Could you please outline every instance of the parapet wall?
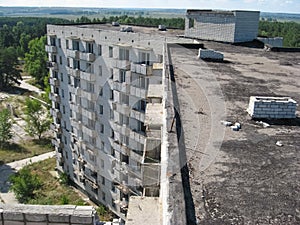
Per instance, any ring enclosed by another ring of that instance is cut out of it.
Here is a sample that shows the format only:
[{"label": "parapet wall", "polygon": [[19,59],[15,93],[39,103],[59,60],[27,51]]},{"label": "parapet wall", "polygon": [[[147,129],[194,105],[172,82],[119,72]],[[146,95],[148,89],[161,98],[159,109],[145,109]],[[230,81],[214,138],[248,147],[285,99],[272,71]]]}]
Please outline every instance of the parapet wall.
[{"label": "parapet wall", "polygon": [[249,106],[247,110],[251,117],[254,118],[280,119],[291,119],[296,117],[297,102],[292,99],[288,97],[267,97],[255,96],[251,96],[250,99]]},{"label": "parapet wall", "polygon": [[61,206],[37,205],[21,205],[23,204],[14,205],[0,204],[0,225],[95,225],[98,220],[98,215],[97,217],[96,210],[91,206],[81,206],[65,205]]}]

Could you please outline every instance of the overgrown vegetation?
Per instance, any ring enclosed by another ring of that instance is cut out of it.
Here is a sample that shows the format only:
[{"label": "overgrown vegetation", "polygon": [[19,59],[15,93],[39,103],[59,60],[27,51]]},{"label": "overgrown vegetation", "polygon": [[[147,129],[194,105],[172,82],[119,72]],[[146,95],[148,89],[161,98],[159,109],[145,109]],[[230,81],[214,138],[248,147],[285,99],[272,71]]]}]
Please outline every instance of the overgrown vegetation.
[{"label": "overgrown vegetation", "polygon": [[[17,175],[12,178],[13,186],[12,184],[12,189],[16,194],[15,190],[17,186],[19,188],[16,190],[26,190],[18,192],[22,194],[26,192],[29,193],[27,197],[21,198],[24,203],[31,204],[54,205],[62,205],[66,204],[77,205],[88,205],[76,191],[70,186],[66,179],[66,175],[62,175],[63,178],[60,178],[53,175],[55,168],[56,162],[54,158],[36,163],[34,163],[25,167],[17,173]],[[102,220],[107,221],[112,219],[112,213],[103,206],[99,206],[97,210]],[[26,177],[29,181],[36,180],[39,188],[31,185],[31,182],[26,183],[24,179]]]},{"label": "overgrown vegetation", "polygon": [[87,17],[83,16],[71,22],[80,23],[105,23],[118,22],[121,24],[135,25],[144,26],[156,26],[156,27],[161,24],[165,25],[169,28],[173,28],[184,29],[184,18],[160,18],[144,17],[140,16],[136,17],[132,16],[123,15],[121,16],[112,16],[108,17],[108,18],[104,17],[101,19],[98,18],[90,19]]},{"label": "overgrown vegetation", "polygon": [[49,128],[51,121],[47,108],[43,106],[41,102],[35,99],[26,98],[25,118],[26,124],[26,129],[25,129],[28,134],[33,137],[35,136],[39,139],[41,139],[43,133],[47,131]]},{"label": "overgrown vegetation", "polygon": [[0,165],[19,160],[31,157],[52,151],[54,150],[50,139],[42,139],[38,140],[29,140],[22,142],[18,144],[14,143],[9,143],[2,147],[0,147]]},{"label": "overgrown vegetation", "polygon": [[17,174],[15,174],[10,177],[10,181],[12,184],[11,189],[14,193],[17,199],[20,203],[27,203],[32,199],[34,199],[37,193],[42,186],[42,184],[40,180],[36,174],[32,174],[28,168],[29,167],[24,167],[24,168],[20,170]]},{"label": "overgrown vegetation", "polygon": [[0,111],[0,148],[4,147],[12,137],[12,125],[13,121],[11,120],[11,116],[9,111],[8,109],[4,109]]}]

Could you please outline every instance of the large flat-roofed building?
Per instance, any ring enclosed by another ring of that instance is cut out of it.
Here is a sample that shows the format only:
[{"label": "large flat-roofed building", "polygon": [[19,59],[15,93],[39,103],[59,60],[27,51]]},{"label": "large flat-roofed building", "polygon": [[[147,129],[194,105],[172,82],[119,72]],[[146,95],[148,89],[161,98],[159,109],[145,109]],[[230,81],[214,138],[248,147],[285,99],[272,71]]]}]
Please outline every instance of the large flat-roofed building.
[{"label": "large flat-roofed building", "polygon": [[188,37],[206,40],[210,40],[217,41],[234,43],[239,42],[245,42],[254,40],[258,34],[258,28],[260,12],[256,11],[241,11],[237,10],[233,11],[206,10],[196,10],[190,9],[186,11],[185,26],[185,36]]},{"label": "large flat-roofed building", "polygon": [[[299,53],[281,53],[211,41],[201,41],[190,38],[180,38],[184,32],[170,29],[162,32],[154,28],[132,27],[133,32],[120,32],[120,28],[103,24],[92,24],[86,25],[75,24],[71,25],[47,25],[48,39],[46,49],[49,55],[50,78],[52,107],[51,112],[55,122],[51,126],[55,134],[53,141],[56,149],[58,170],[68,174],[72,181],[94,201],[105,205],[129,225],[146,224],[250,224],[274,224],[279,218],[282,224],[297,224],[300,215],[297,209],[299,202],[299,143],[299,117],[286,121],[270,121],[270,128],[263,127],[264,121],[253,121],[246,111],[250,96],[289,96],[298,101],[299,95]],[[202,47],[222,53],[226,61],[206,61],[196,56]],[[225,127],[221,121],[241,124],[240,131],[234,131],[229,127]]]},{"label": "large flat-roofed building", "polygon": [[164,46],[166,42],[178,41],[172,30],[162,33],[154,28],[131,27],[130,32],[121,32],[119,27],[101,24],[80,25],[47,25],[47,50],[49,57],[50,78],[52,107],[51,111],[54,121],[51,126],[55,134],[53,141],[57,154],[57,167],[59,171],[66,173],[77,186],[88,194],[91,199],[106,206],[124,220],[127,212],[128,203],[130,196],[144,196],[155,197],[162,196],[160,192],[161,166],[161,145],[163,126],[163,94]]}]

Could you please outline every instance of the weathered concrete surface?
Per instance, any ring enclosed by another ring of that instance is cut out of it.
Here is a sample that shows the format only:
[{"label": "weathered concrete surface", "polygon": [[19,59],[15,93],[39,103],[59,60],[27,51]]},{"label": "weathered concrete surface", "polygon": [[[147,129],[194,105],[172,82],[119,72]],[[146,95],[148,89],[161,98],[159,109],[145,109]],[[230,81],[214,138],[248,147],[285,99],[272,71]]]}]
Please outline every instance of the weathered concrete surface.
[{"label": "weathered concrete surface", "polygon": [[[250,96],[290,96],[298,102],[299,98],[300,76],[300,54],[294,53],[282,53],[266,52],[261,49],[256,49],[211,42],[203,42],[206,48],[211,48],[224,53],[225,62],[221,63],[215,62],[195,62],[192,58],[196,60],[198,49],[192,51],[173,49],[176,82],[182,91],[178,91],[181,110],[181,117],[184,130],[190,176],[191,187],[198,224],[212,225],[225,224],[300,224],[300,184],[299,180],[300,172],[300,142],[300,121],[298,117],[291,121],[271,120],[265,121],[272,125],[268,128],[264,128],[251,119],[246,111]],[[211,115],[213,111],[211,106],[218,104],[218,101],[208,101],[209,93],[200,88],[196,89],[195,80],[202,83],[211,83],[213,91],[213,84],[219,84],[221,89],[226,110],[221,118],[233,122],[240,122],[243,126],[239,132],[235,132],[228,128],[220,128],[226,129],[223,141],[219,144],[219,150],[213,156],[210,164],[206,167],[202,167],[205,158],[212,153],[207,144],[212,137],[212,127],[220,127],[220,120],[213,121]],[[188,72],[197,65],[199,70],[188,74]],[[276,146],[276,141],[282,141],[283,146]],[[186,64],[190,66],[183,70],[182,64]],[[211,79],[211,73],[216,79]],[[192,103],[195,108],[199,110],[193,110]]]},{"label": "weathered concrete surface", "polygon": [[126,225],[134,225],[149,224],[153,224],[157,225],[162,224],[162,213],[161,215],[162,210],[159,202],[159,198],[157,197],[149,197],[131,196],[130,198],[128,211],[126,221]]},{"label": "weathered concrete surface", "polygon": [[69,205],[57,206],[26,205],[16,205],[0,204],[0,222],[5,225],[50,225],[73,225],[77,224],[84,225],[94,225],[98,221],[98,217],[95,209],[91,206],[73,206]]}]

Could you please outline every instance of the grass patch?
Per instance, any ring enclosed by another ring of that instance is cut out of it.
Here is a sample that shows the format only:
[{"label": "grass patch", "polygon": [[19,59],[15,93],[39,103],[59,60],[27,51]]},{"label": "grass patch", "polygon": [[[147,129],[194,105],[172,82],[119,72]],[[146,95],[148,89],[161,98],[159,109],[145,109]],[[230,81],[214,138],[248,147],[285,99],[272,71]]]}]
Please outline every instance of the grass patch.
[{"label": "grass patch", "polygon": [[[55,158],[49,159],[26,166],[26,167],[30,169],[31,173],[37,175],[43,186],[36,192],[35,198],[29,201],[28,204],[54,205],[63,205],[67,204],[72,205],[90,205],[84,201],[80,195],[70,186],[65,183],[67,182],[61,182],[61,179],[51,175],[50,172],[55,170],[56,163]],[[113,214],[107,209],[103,206],[98,206],[97,211],[99,216],[102,221],[107,221],[112,220]]]},{"label": "grass patch", "polygon": [[13,143],[8,144],[2,148],[0,148],[0,165],[19,160],[31,157],[52,151],[54,150],[50,139],[43,138],[45,139],[37,140],[30,140],[19,144]]}]

